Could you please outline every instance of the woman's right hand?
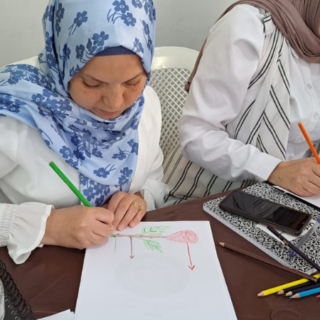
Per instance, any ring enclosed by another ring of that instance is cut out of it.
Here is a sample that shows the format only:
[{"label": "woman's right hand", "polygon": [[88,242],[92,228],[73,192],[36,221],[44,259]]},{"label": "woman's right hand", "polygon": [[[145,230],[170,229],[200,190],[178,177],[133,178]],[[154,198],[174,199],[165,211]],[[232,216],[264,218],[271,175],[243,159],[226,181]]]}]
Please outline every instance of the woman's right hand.
[{"label": "woman's right hand", "polygon": [[91,247],[96,244],[102,244],[106,238],[110,236],[112,232],[111,230],[114,214],[110,211],[104,208],[88,207],[78,205],[73,207],[56,210],[53,210],[47,220],[45,234],[42,240],[41,244],[48,245],[53,245],[65,247],[82,249]]},{"label": "woman's right hand", "polygon": [[274,170],[269,177],[268,181],[272,183],[296,194],[300,196],[307,197],[320,194],[320,166],[314,158],[304,158],[302,159],[289,161],[287,162],[281,162]]}]

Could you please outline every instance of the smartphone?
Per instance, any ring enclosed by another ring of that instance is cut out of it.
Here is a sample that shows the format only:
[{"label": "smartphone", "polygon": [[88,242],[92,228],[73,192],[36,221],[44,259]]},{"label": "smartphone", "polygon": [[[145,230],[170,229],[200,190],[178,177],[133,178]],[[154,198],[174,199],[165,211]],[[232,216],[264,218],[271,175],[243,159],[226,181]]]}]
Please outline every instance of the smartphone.
[{"label": "smartphone", "polygon": [[219,207],[227,211],[264,224],[272,226],[287,233],[292,234],[296,236],[301,234],[302,230],[307,226],[312,217],[311,215],[270,201],[256,196],[251,195],[241,191],[235,190],[230,193],[225,199],[220,202]]}]

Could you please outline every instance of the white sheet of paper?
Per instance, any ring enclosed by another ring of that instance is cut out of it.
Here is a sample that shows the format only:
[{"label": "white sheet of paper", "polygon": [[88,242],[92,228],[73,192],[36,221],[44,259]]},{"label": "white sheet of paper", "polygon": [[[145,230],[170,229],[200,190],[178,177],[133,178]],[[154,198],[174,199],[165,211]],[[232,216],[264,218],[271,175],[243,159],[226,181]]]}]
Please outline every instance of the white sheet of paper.
[{"label": "white sheet of paper", "polygon": [[320,208],[320,195],[317,195],[309,197],[302,197],[295,194],[287,190],[277,186],[273,186],[276,188],[285,192],[286,193],[294,195],[294,196],[312,204]]},{"label": "white sheet of paper", "polygon": [[215,249],[209,222],[204,221],[194,222],[142,222],[133,229],[129,228],[120,233],[121,237],[110,237],[105,244],[87,249],[82,274],[76,309],[76,320],[96,319],[165,320],[192,320],[196,319],[207,320],[217,319],[230,320],[237,319],[234,310]]},{"label": "white sheet of paper", "polygon": [[40,320],[74,320],[75,316],[74,313],[69,310],[67,310],[65,311],[60,313],[47,317],[39,319]]}]

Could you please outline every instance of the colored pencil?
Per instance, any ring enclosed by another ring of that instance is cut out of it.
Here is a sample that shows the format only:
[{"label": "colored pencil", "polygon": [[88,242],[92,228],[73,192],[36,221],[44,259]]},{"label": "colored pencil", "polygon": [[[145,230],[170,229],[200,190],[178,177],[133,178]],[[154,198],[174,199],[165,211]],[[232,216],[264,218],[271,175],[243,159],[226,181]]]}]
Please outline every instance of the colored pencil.
[{"label": "colored pencil", "polygon": [[301,131],[304,136],[304,137],[310,148],[315,158],[319,165],[320,163],[320,158],[312,142],[303,125],[300,121],[298,124],[298,125]]},{"label": "colored pencil", "polygon": [[85,206],[89,207],[93,207],[92,206],[90,203],[80,192],[72,183],[64,174],[58,167],[54,162],[50,162],[49,165],[66,184],[73,192]]},{"label": "colored pencil", "polygon": [[[308,231],[299,241],[297,245],[297,248],[299,244],[300,246],[298,247],[301,247],[304,243],[308,241],[309,237],[315,232],[318,227],[320,227],[320,219],[318,219],[314,224]],[[293,252],[292,250],[289,255],[290,258],[294,256],[295,254],[294,250]],[[300,244],[301,242],[301,246]]]},{"label": "colored pencil", "polygon": [[320,283],[315,283],[317,284],[310,284],[306,286],[301,288],[293,289],[286,294],[286,296],[292,296],[296,294],[297,293],[298,293],[309,290],[314,289],[320,287]]},{"label": "colored pencil", "polygon": [[[307,279],[302,279],[295,281],[285,284],[272,288],[265,290],[259,293],[258,296],[261,297],[269,295],[277,292],[284,289],[293,287],[294,286],[309,282],[309,280]],[[318,279],[319,277],[320,279],[320,274],[317,274],[313,276]]]},{"label": "colored pencil", "polygon": [[255,254],[242,249],[236,247],[225,243],[219,242],[220,245],[225,248],[244,255],[259,261],[277,268],[285,271],[308,279],[312,281],[317,282],[317,279],[310,275],[303,273],[299,271],[282,265],[278,263],[274,262]]},{"label": "colored pencil", "polygon": [[298,293],[297,293],[294,295],[289,298],[291,299],[297,299],[305,297],[316,294],[320,292],[320,287],[318,288],[317,288],[305,291]]},{"label": "colored pencil", "polygon": [[294,286],[284,289],[283,289],[276,293],[279,295],[285,295],[291,291],[297,289],[302,288],[308,286],[314,282],[309,281],[308,282],[298,285]]},{"label": "colored pencil", "polygon": [[302,258],[315,268],[316,270],[320,272],[320,266],[319,266],[314,262],[306,255],[299,249],[296,247],[295,246],[272,227],[269,225],[266,227],[274,234],[286,245],[287,245],[294,251]]}]

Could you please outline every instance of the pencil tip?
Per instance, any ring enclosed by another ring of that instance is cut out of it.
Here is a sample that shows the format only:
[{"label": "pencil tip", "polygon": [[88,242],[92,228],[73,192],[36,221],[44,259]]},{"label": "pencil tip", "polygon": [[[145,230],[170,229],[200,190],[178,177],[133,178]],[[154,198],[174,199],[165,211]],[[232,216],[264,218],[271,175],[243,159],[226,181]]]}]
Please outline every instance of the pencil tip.
[{"label": "pencil tip", "polygon": [[261,292],[256,296],[260,297],[265,296],[264,292]]},{"label": "pencil tip", "polygon": [[288,297],[292,296],[292,292],[289,292],[285,295]]},{"label": "pencil tip", "polygon": [[224,244],[226,243],[219,242],[220,245],[224,247]]},{"label": "pencil tip", "polygon": [[278,293],[277,291],[277,295],[283,295],[284,293],[283,289],[282,291],[281,289]]},{"label": "pencil tip", "polygon": [[296,294],[292,296],[291,295],[290,299],[296,299],[300,298],[299,294]]}]

